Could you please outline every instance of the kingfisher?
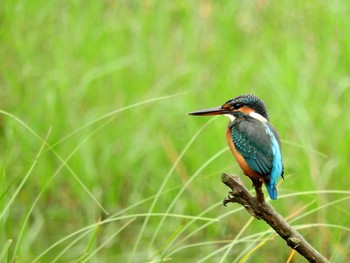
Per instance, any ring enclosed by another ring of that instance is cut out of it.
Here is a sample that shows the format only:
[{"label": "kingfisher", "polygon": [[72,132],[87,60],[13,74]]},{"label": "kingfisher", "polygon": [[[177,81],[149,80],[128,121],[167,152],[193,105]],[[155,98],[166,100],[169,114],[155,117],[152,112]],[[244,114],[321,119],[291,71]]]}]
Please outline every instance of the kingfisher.
[{"label": "kingfisher", "polygon": [[243,94],[227,101],[221,106],[195,111],[187,114],[196,116],[223,115],[229,118],[229,121],[226,133],[227,142],[237,162],[245,175],[251,179],[254,185],[260,185],[264,184],[271,199],[276,200],[278,195],[277,193],[276,184],[280,176],[283,178],[284,168],[282,157],[280,138],[276,129],[270,124],[266,106],[262,100],[256,96],[251,94]]}]

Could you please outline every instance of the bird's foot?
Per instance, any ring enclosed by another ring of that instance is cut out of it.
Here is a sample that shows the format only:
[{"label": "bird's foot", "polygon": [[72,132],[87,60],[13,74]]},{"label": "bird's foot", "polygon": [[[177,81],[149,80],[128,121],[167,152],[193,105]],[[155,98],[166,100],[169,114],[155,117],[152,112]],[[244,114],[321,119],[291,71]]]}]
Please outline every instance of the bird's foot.
[{"label": "bird's foot", "polygon": [[255,189],[256,195],[256,199],[257,199],[259,203],[264,203],[265,201],[264,195],[262,189],[263,181],[264,180],[260,179],[251,178],[253,185],[253,186]]},{"label": "bird's foot", "polygon": [[253,186],[255,189],[260,188],[262,187],[263,181],[261,179],[251,178],[250,178],[252,182]]}]

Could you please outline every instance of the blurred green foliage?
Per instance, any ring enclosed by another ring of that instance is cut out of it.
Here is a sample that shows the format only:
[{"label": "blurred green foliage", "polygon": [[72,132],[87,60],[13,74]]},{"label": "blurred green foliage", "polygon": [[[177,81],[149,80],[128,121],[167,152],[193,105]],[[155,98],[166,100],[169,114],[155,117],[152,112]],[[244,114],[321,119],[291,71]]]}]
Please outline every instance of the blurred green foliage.
[{"label": "blurred green foliage", "polygon": [[[349,162],[350,124],[348,113],[350,90],[350,25],[348,17],[350,3],[346,1],[196,1],[19,1],[4,0],[0,5],[0,128],[1,194],[0,243],[5,244],[0,257],[8,262],[30,262],[45,252],[38,262],[51,262],[56,256],[58,262],[84,262],[90,254],[92,262],[143,262],[171,257],[174,262],[219,262],[231,262],[249,254],[249,262],[284,262],[292,252],[281,239],[275,236],[255,251],[249,246],[264,236],[244,240],[243,237],[270,230],[264,222],[253,220],[232,249],[220,250],[234,239],[249,219],[249,215],[237,205],[226,207],[220,205],[228,190],[219,180],[222,171],[241,173],[229,151],[225,151],[207,165],[203,166],[212,157],[227,147],[224,135],[227,120],[219,118],[209,124],[189,146],[181,159],[177,159],[199,129],[210,119],[188,117],[186,113],[193,110],[218,105],[239,94],[254,93],[266,102],[273,123],[282,137],[286,179],[279,184],[280,198],[272,204],[286,219],[305,215],[291,224],[305,228],[300,231],[318,250],[334,262],[344,262],[350,258],[348,229],[338,229],[350,225],[350,216],[346,203],[350,193],[347,166]],[[98,203],[113,216],[120,213],[136,220],[120,219],[95,227],[79,240],[68,239],[49,249],[54,244],[78,230],[108,218]],[[202,227],[205,221],[161,216],[150,216],[150,212],[197,216],[208,208],[212,209],[201,216],[221,220]],[[323,193],[324,189],[342,191],[342,193]],[[33,132],[45,139],[52,148],[36,137]],[[133,104],[155,100],[138,106]],[[248,187],[251,183],[241,176]],[[35,158],[43,145],[43,151]],[[295,255],[298,262],[303,259]]]}]

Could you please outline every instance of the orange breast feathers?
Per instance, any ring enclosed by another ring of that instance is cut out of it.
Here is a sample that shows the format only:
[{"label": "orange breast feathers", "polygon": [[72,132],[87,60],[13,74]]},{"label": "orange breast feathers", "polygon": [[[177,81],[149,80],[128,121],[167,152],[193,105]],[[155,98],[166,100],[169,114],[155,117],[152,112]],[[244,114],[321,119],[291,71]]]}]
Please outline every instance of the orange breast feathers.
[{"label": "orange breast feathers", "polygon": [[236,160],[243,172],[243,173],[249,177],[251,177],[257,179],[263,179],[262,176],[252,170],[247,163],[242,155],[236,150],[232,137],[231,129],[229,127],[226,132],[226,136],[227,142]]}]

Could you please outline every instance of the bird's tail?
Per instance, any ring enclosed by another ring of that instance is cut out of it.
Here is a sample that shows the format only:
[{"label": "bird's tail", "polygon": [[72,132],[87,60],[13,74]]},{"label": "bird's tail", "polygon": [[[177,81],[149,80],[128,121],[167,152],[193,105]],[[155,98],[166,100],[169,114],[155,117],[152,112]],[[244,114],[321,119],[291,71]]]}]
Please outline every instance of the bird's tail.
[{"label": "bird's tail", "polygon": [[272,200],[276,200],[278,196],[277,191],[275,184],[272,184],[271,182],[269,183],[265,183],[266,188],[270,197]]}]

